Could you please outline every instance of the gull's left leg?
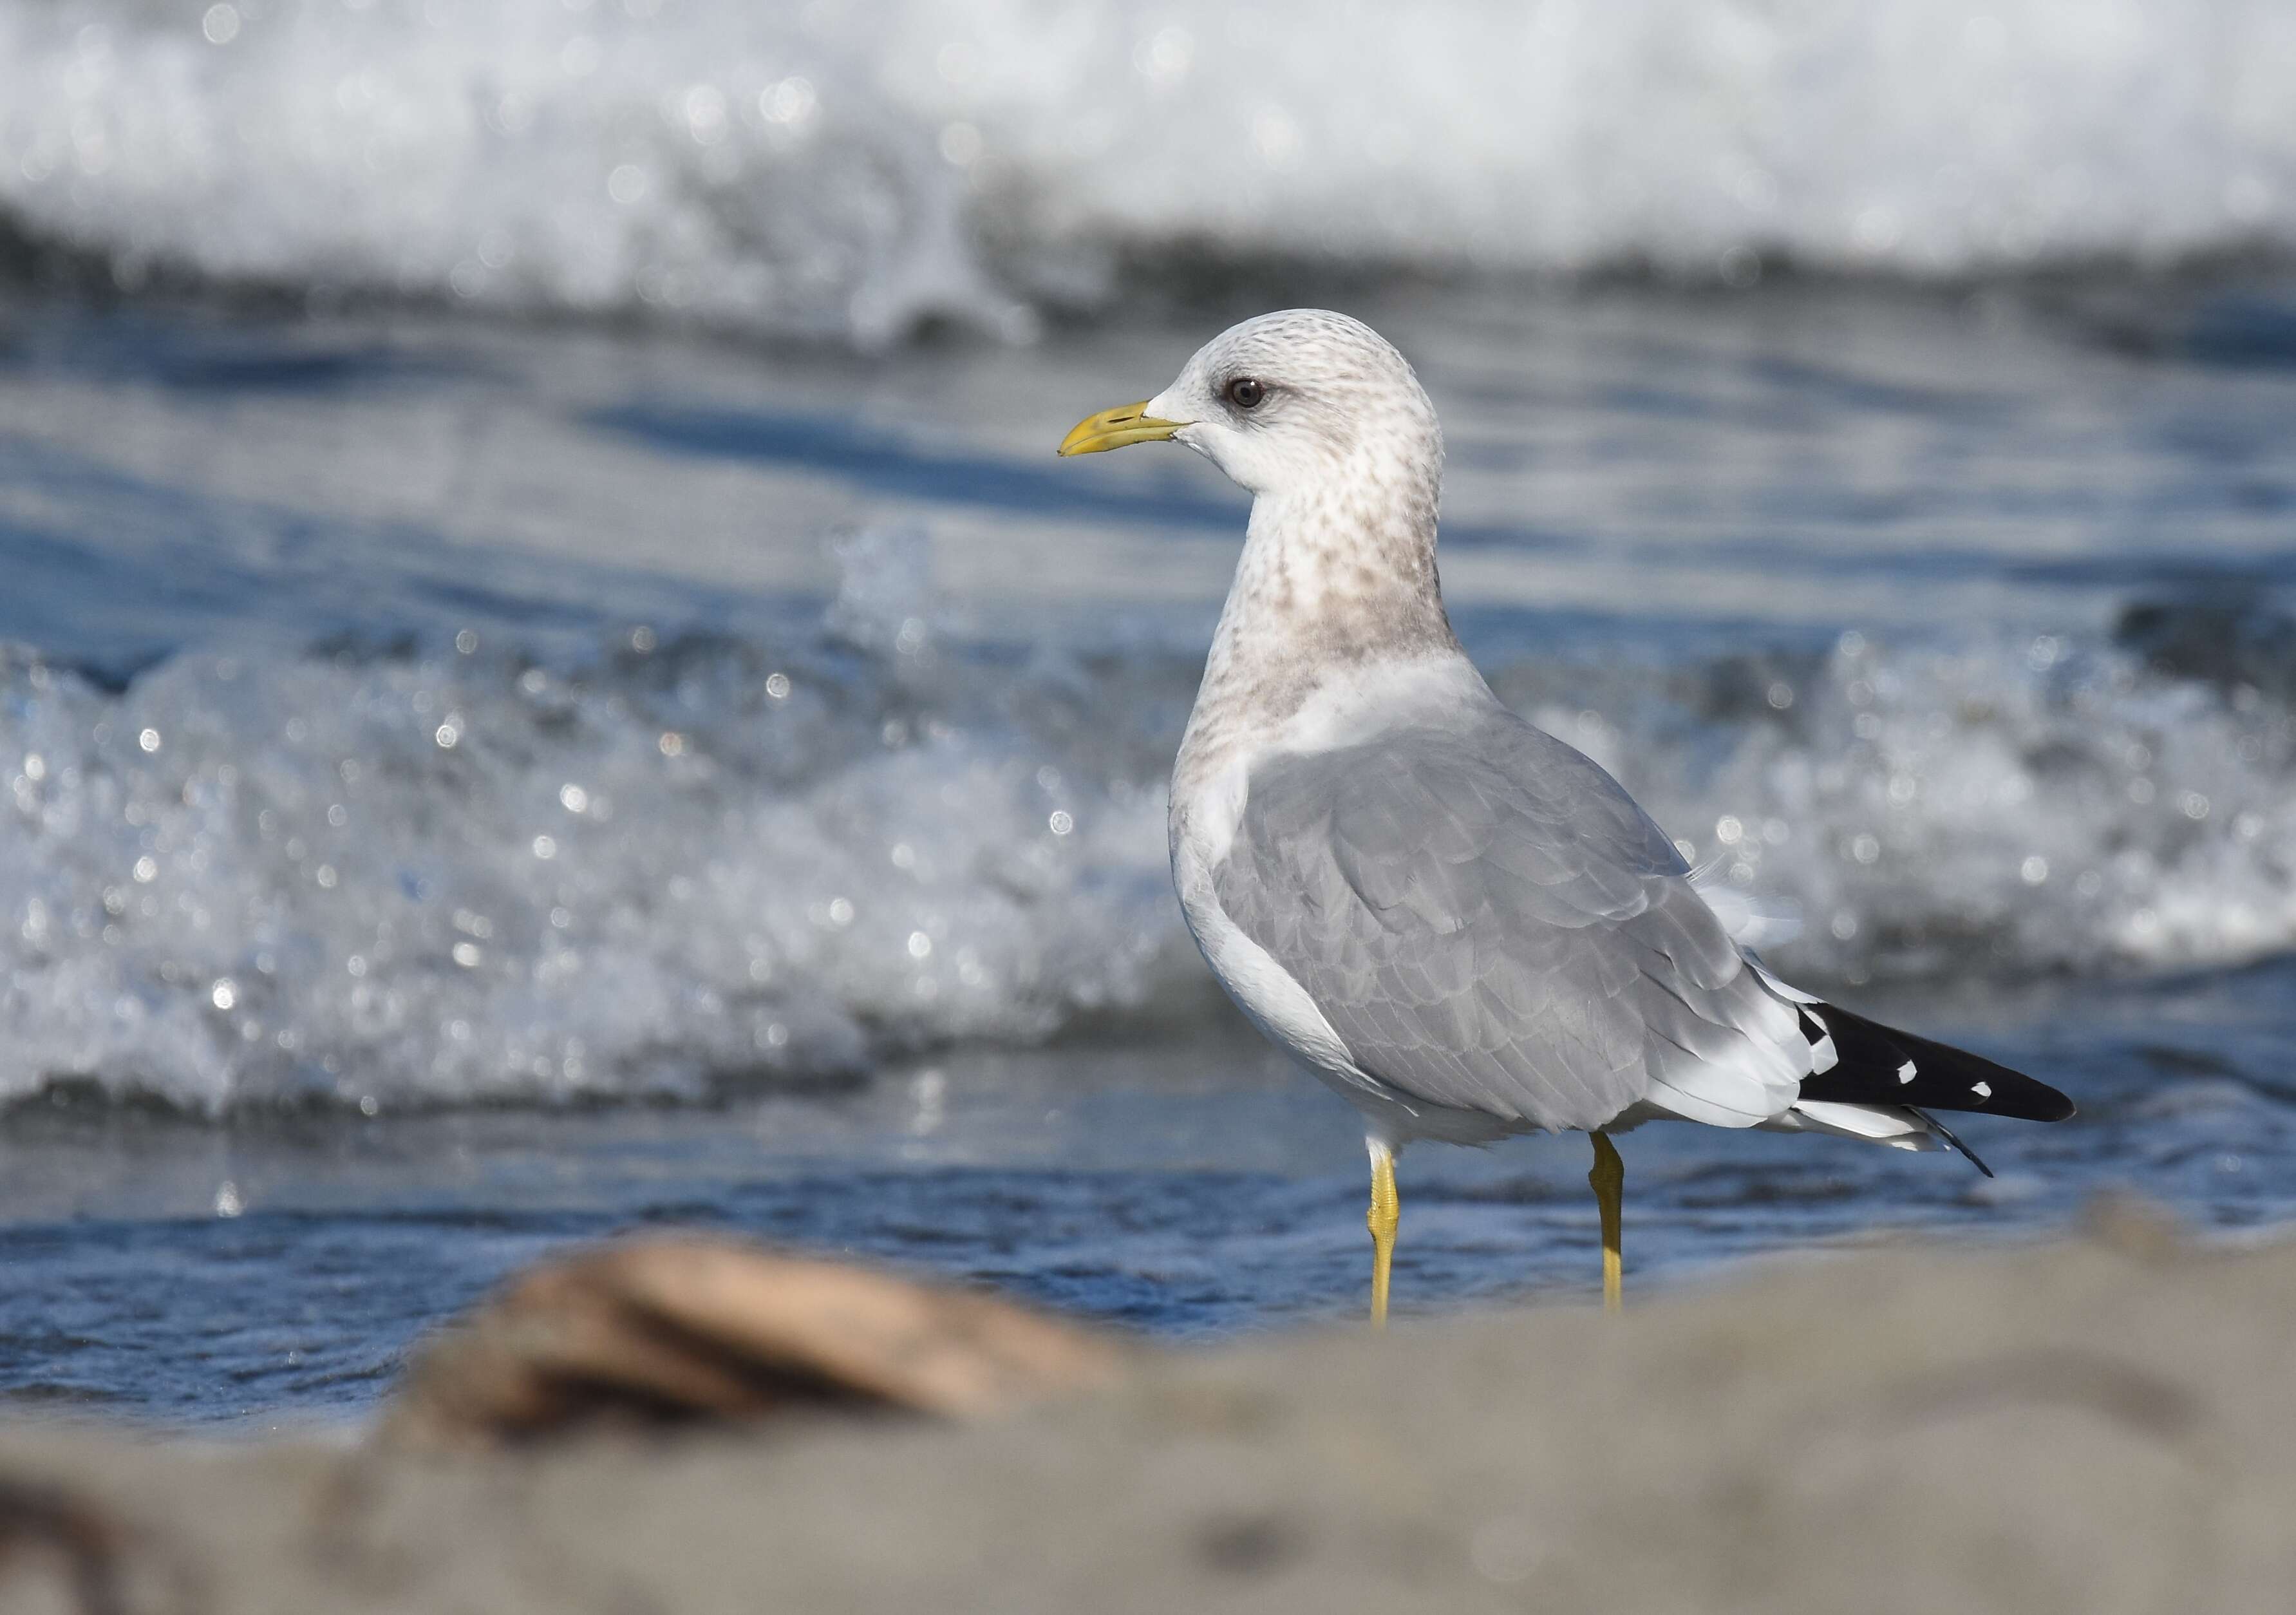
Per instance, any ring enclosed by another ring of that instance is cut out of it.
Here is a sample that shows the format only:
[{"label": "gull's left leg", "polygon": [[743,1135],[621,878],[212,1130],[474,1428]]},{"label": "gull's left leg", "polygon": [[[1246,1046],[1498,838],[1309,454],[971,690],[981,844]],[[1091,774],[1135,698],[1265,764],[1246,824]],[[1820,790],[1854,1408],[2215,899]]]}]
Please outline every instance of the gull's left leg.
[{"label": "gull's left leg", "polygon": [[1372,1171],[1372,1196],[1366,1222],[1375,1248],[1371,1306],[1371,1322],[1375,1328],[1385,1328],[1388,1310],[1391,1255],[1399,1218],[1399,1203],[1395,1180],[1393,1150],[1377,1136],[1366,1140]]},{"label": "gull's left leg", "polygon": [[1604,1310],[1616,1312],[1622,1307],[1622,1209],[1623,1162],[1617,1150],[1603,1133],[1590,1133],[1595,1159],[1587,1178],[1597,1198],[1602,1230]]}]

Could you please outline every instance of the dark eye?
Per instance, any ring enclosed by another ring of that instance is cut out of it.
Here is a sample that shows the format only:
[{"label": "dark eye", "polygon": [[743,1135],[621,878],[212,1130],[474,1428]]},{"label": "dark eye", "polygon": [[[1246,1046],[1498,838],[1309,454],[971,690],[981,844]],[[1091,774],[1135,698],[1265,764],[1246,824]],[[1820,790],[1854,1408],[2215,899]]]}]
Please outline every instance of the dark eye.
[{"label": "dark eye", "polygon": [[1250,377],[1242,377],[1231,381],[1226,390],[1227,398],[1239,408],[1248,410],[1255,407],[1264,398],[1266,389],[1261,382]]}]

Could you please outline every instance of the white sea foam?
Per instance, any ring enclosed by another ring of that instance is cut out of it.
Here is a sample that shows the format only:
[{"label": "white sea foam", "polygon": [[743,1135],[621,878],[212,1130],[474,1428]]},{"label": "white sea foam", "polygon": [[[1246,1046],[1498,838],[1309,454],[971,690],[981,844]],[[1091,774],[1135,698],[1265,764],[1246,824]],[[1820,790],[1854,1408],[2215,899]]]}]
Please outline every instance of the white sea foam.
[{"label": "white sea foam", "polygon": [[[636,636],[581,663],[538,662],[473,636],[417,653],[180,654],[115,693],[19,652],[0,668],[0,1102],[70,1078],[200,1110],[302,1099],[373,1107],[706,1093],[728,1083],[822,1079],[899,1051],[956,1038],[1032,1043],[1112,1012],[1195,1014],[1213,992],[1178,923],[1165,868],[1161,781],[1198,664],[1158,649],[1029,660],[940,643],[906,541],[880,534],[847,546],[848,583],[819,634],[783,644]],[[1716,877],[1801,908],[1801,935],[1771,953],[1784,973],[1808,980],[2219,964],[2296,946],[2296,722],[2282,692],[2152,673],[2127,650],[2050,640],[1895,647],[1853,639],[1829,653],[1632,667],[1538,661],[1501,668],[1502,693],[1613,767]]]},{"label": "white sea foam", "polygon": [[2089,258],[2145,262],[2234,247],[2296,247],[2296,12],[2275,0],[1997,0],[1972,9],[1909,0],[1788,7],[1609,0],[1370,8],[1341,14],[1306,0],[1244,6],[1183,0],[1144,9],[939,0],[765,8],[723,0],[232,0],[205,7],[115,0],[0,4],[0,209],[24,234],[93,253],[129,285],[157,266],[230,281],[420,293],[504,309],[671,310],[763,329],[886,340],[936,312],[1024,333],[1029,300],[1103,296],[1111,251],[1173,249],[1550,271],[1634,260],[1734,281],[1771,252],[1824,266],[1929,275]]},{"label": "white sea foam", "polygon": [[1186,958],[1165,888],[1160,791],[1093,770],[1112,717],[1089,701],[1096,739],[1061,747],[1070,674],[1040,668],[1029,723],[978,709],[913,614],[882,623],[865,590],[840,603],[833,635],[783,652],[718,642],[633,643],[586,670],[553,670],[462,639],[432,654],[262,659],[184,653],[114,694],[22,655],[0,664],[0,1100],[73,1077],[195,1109],[312,1097],[368,1108],[598,1094],[696,1095],[722,1082],[833,1077],[891,1049],[957,1037],[1033,1042],[1088,1014],[1141,1004]]},{"label": "white sea foam", "polygon": [[2185,967],[2243,960],[2296,946],[2296,719],[2284,701],[2250,684],[2163,676],[2127,650],[2046,636],[1950,647],[1884,648],[1851,633],[1829,657],[1730,664],[1660,678],[1653,691],[1622,691],[1608,713],[1525,703],[1536,718],[1617,767],[1652,812],[1722,879],[1798,910],[1800,928],[1773,956],[1783,966],[1856,982],[1875,976]]}]

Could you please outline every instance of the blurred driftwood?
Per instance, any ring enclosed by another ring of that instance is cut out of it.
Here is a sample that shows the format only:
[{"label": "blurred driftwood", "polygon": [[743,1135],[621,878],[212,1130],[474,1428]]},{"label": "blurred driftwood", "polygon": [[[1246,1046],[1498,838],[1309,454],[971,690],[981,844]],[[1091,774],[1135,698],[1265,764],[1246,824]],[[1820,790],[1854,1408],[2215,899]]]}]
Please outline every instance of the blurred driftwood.
[{"label": "blurred driftwood", "polygon": [[714,1238],[686,1236],[636,1240],[549,1262],[523,1275],[423,1348],[395,1397],[377,1435],[393,1446],[482,1446],[594,1425],[750,1422],[794,1409],[839,1408],[972,1419],[1113,1381],[1127,1353],[1106,1337],[988,1296]]}]

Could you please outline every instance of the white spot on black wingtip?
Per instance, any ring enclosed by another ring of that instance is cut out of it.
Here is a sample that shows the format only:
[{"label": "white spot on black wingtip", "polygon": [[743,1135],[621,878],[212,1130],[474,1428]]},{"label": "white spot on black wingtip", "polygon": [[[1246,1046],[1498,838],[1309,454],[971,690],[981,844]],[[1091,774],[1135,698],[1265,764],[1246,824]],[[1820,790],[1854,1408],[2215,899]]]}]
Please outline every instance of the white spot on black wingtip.
[{"label": "white spot on black wingtip", "polygon": [[1910,1084],[1915,1079],[1917,1073],[1915,1063],[1908,1059],[1898,1069],[1898,1081],[1902,1085]]},{"label": "white spot on black wingtip", "polygon": [[1992,1095],[1992,1090],[1989,1083],[1980,1081],[1972,1085],[1971,1092],[1980,1099],[1989,1099]]}]

